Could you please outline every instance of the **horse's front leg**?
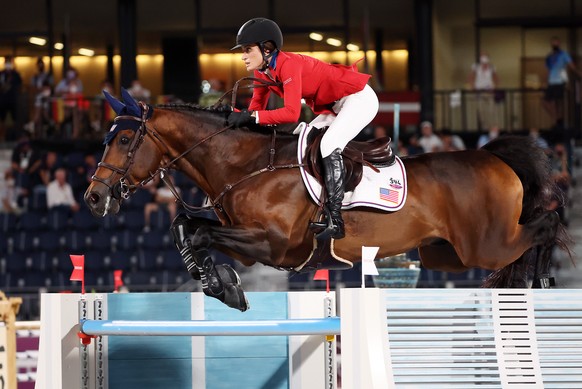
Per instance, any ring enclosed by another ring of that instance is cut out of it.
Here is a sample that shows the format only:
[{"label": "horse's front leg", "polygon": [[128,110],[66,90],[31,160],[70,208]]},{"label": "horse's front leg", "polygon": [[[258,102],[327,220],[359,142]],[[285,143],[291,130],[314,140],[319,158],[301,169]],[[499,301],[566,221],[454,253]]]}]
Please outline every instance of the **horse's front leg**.
[{"label": "horse's front leg", "polygon": [[203,292],[207,295],[218,299],[230,307],[245,311],[249,308],[248,302],[240,285],[240,280],[237,274],[231,266],[225,264],[215,266],[208,250],[212,242],[212,238],[207,227],[220,224],[209,219],[195,218],[189,218],[184,215],[179,215],[174,220],[171,227],[171,231],[176,245],[189,272],[195,280],[201,280]]}]

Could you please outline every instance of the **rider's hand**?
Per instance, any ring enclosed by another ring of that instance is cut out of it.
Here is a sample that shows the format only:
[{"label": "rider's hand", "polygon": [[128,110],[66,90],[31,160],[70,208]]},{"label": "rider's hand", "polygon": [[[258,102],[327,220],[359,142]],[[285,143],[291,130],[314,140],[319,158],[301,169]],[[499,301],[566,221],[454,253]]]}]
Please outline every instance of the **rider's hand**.
[{"label": "rider's hand", "polygon": [[227,124],[237,127],[243,127],[252,124],[256,123],[255,117],[251,116],[250,112],[246,110],[243,110],[239,112],[234,112],[230,113],[227,119]]}]

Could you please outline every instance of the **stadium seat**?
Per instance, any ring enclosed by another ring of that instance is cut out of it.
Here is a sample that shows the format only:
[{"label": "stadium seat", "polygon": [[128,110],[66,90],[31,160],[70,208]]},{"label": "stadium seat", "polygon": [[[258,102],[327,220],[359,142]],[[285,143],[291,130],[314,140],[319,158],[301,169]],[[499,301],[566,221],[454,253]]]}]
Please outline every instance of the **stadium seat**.
[{"label": "stadium seat", "polygon": [[158,251],[147,249],[144,250],[139,250],[137,254],[139,262],[139,269],[143,271],[151,271],[160,268],[162,264],[162,256]]},{"label": "stadium seat", "polygon": [[99,231],[96,231],[89,234],[89,241],[87,245],[90,248],[94,250],[111,251],[113,250],[115,245],[113,237],[117,233],[113,233],[107,230],[103,230]]},{"label": "stadium seat", "polygon": [[24,213],[20,215],[18,225],[20,229],[27,231],[38,231],[42,230],[46,228],[46,216],[45,218],[46,213],[42,213],[37,211],[30,211]]},{"label": "stadium seat", "polygon": [[46,191],[44,190],[33,190],[33,192],[30,199],[29,205],[29,209],[32,210],[36,211],[45,212],[46,214],[47,208],[47,202]]},{"label": "stadium seat", "polygon": [[34,232],[20,231],[13,235],[13,250],[20,252],[29,252],[34,249],[38,242],[38,238]]},{"label": "stadium seat", "polygon": [[181,271],[186,271],[186,268],[183,262],[182,258],[180,254],[176,248],[167,249],[162,252],[163,262],[163,268],[168,270]]},{"label": "stadium seat", "polygon": [[24,274],[24,279],[27,287],[45,287],[46,285],[46,276],[42,272],[34,271],[27,271],[25,275]]},{"label": "stadium seat", "polygon": [[27,263],[29,256],[27,253],[17,251],[7,255],[6,260],[6,273],[24,273],[27,268]]},{"label": "stadium seat", "polygon": [[74,213],[72,217],[72,228],[76,229],[85,230],[96,230],[99,226],[99,222],[97,218],[91,214],[91,213],[86,207],[82,207],[79,211]]},{"label": "stadium seat", "polygon": [[134,286],[146,286],[155,284],[155,277],[151,276],[150,272],[140,271],[135,272],[131,272],[127,274],[125,278],[125,282],[129,287]]},{"label": "stadium seat", "polygon": [[38,250],[48,252],[55,251],[60,248],[64,242],[65,238],[64,236],[62,242],[60,232],[54,231],[42,231],[38,236]]},{"label": "stadium seat", "polygon": [[69,221],[70,210],[68,207],[58,206],[52,208],[48,210],[47,223],[48,227],[53,230],[61,230],[65,229],[68,225]]},{"label": "stadium seat", "polygon": [[92,250],[85,252],[85,268],[87,273],[98,272],[102,272],[106,270],[103,259],[103,251]]},{"label": "stadium seat", "polygon": [[87,248],[87,241],[90,241],[90,234],[86,231],[73,229],[66,231],[62,237],[62,245],[63,249],[68,250],[74,252],[84,252]]},{"label": "stadium seat", "polygon": [[171,222],[169,212],[163,207],[159,207],[156,211],[152,212],[150,216],[150,226],[152,230],[163,231],[167,231],[170,227]]},{"label": "stadium seat", "polygon": [[8,213],[0,213],[0,232],[6,233],[15,231],[17,227],[17,219],[16,215]]},{"label": "stadium seat", "polygon": [[115,245],[118,250],[135,250],[138,244],[138,235],[136,232],[129,230],[124,230],[115,234],[114,236],[116,239]]},{"label": "stadium seat", "polygon": [[143,209],[146,204],[153,201],[153,194],[146,189],[137,189],[130,197],[126,202],[126,206],[132,209],[143,212]]},{"label": "stadium seat", "polygon": [[149,231],[149,232],[142,234],[140,240],[139,238],[140,246],[145,250],[153,250],[157,251],[165,249],[170,246],[170,237],[168,233],[161,231]]},{"label": "stadium seat", "polygon": [[118,251],[111,254],[111,263],[110,265],[111,269],[129,271],[132,267],[137,268],[139,264],[138,258],[137,254],[131,251]]},{"label": "stadium seat", "polygon": [[125,212],[123,216],[124,224],[125,228],[130,229],[134,231],[142,231],[145,225],[144,216],[143,210],[130,210]]}]

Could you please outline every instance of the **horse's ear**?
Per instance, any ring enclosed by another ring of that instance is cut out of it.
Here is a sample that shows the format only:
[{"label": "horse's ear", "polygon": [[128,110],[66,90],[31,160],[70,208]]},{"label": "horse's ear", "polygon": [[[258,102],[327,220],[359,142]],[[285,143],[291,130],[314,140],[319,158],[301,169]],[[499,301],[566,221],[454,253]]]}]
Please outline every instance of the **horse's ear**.
[{"label": "horse's ear", "polygon": [[141,109],[140,107],[135,100],[128,91],[124,88],[123,89],[122,87],[121,92],[122,99],[125,104],[127,108],[127,113],[134,116],[139,117],[141,116]]},{"label": "horse's ear", "polygon": [[125,104],[124,104],[120,101],[114,97],[105,90],[103,90],[103,93],[106,99],[110,105],[111,107],[117,115],[120,115],[122,111],[125,107]]}]

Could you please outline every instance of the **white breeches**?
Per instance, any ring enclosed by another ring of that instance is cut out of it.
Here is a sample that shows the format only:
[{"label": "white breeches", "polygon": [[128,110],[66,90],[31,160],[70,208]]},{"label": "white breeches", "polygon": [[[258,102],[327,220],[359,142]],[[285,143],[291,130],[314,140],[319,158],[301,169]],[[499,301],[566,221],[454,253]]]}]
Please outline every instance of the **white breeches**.
[{"label": "white breeches", "polygon": [[348,143],[367,125],[371,122],[378,112],[379,106],[377,95],[369,85],[366,85],[362,91],[344,97],[336,102],[332,108],[336,115],[328,114],[319,115],[309,124],[319,128],[329,124],[329,128],[323,137],[320,146],[322,157],[327,157],[337,148],[343,150]]}]

